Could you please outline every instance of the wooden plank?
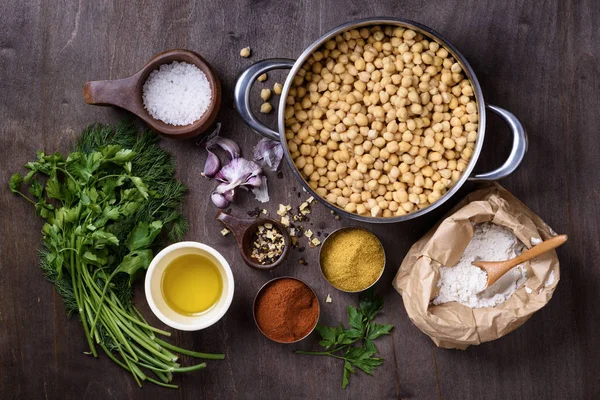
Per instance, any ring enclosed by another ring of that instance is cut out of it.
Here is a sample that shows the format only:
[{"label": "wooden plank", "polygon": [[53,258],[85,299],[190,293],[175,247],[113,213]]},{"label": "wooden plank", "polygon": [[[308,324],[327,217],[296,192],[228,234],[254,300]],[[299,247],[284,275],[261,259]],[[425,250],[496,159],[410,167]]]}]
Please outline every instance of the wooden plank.
[{"label": "wooden plank", "polygon": [[[217,0],[168,2],[141,0],[126,2],[63,1],[48,3],[10,1],[0,4],[0,70],[4,79],[0,80],[0,182],[4,182],[39,150],[67,152],[72,139],[90,122],[115,122],[127,114],[113,109],[86,106],[80,91],[85,80],[119,78],[135,72],[155,53],[172,48],[188,48],[199,52],[217,69],[225,90],[220,118],[227,136],[237,139],[246,155],[259,138],[240,121],[233,107],[232,91],[237,75],[252,62],[271,57],[296,57],[319,35],[341,23],[361,17],[387,15],[417,20],[439,31],[462,51],[477,72],[487,101],[509,109],[521,118],[529,132],[530,150],[521,169],[501,182],[557,230],[570,235],[570,242],[558,251],[562,262],[561,281],[551,303],[517,331],[497,341],[463,351],[440,350],[408,320],[400,297],[389,284],[409,247],[440,218],[452,204],[416,220],[401,224],[369,226],[383,240],[389,264],[377,289],[387,301],[381,320],[395,323],[394,335],[381,339],[380,351],[386,360],[373,377],[357,374],[346,391],[340,389],[342,367],[339,360],[295,355],[294,349],[317,349],[316,336],[296,345],[277,345],[264,338],[255,327],[250,309],[257,289],[272,276],[295,275],[313,286],[322,303],[322,323],[332,324],[345,319],[346,306],[357,302],[357,296],[340,293],[325,283],[318,272],[316,249],[292,253],[287,265],[268,273],[246,268],[231,237],[222,237],[208,195],[215,184],[200,177],[205,155],[193,142],[164,141],[163,146],[176,155],[180,179],[191,188],[184,208],[191,225],[186,239],[202,241],[220,250],[233,266],[237,290],[229,314],[213,328],[197,333],[174,332],[171,340],[178,345],[205,351],[225,351],[227,360],[211,363],[204,371],[178,376],[179,392],[146,385],[139,390],[130,376],[102,355],[98,360],[82,354],[86,345],[79,321],[66,319],[61,299],[36,267],[41,223],[24,202],[12,196],[6,189],[0,191],[0,248],[0,392],[3,398],[216,398],[379,398],[595,398],[600,392],[598,352],[594,345],[599,338],[600,316],[592,307],[598,298],[599,218],[596,204],[600,151],[595,131],[599,124],[598,31],[594,24],[600,16],[600,6],[591,0],[535,3],[523,1],[369,1],[302,1],[221,2]],[[506,126],[491,116],[478,171],[498,166],[508,152]],[[281,179],[269,172],[272,200],[266,207],[273,215],[279,203],[299,205],[306,197],[286,165]],[[340,226],[357,225],[352,220],[336,220],[323,206],[315,205],[308,224],[313,231],[330,232]],[[242,193],[233,211],[241,215],[261,204]],[[135,302],[154,325],[161,326],[145,304],[142,288],[138,284]],[[264,86],[283,81],[286,72],[272,72]],[[250,45],[254,53],[250,59],[239,58],[239,49]],[[275,127],[275,116],[262,118]],[[460,193],[464,195],[474,187],[468,184]],[[329,293],[334,302],[323,303]],[[297,264],[302,256],[309,265]]]}]

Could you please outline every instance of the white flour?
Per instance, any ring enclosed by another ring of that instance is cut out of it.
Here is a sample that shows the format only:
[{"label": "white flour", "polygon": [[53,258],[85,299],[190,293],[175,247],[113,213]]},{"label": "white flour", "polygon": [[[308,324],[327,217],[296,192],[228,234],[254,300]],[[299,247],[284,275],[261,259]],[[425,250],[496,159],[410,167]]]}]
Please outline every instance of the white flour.
[{"label": "white flour", "polygon": [[487,281],[487,274],[479,268],[471,265],[472,261],[502,261],[515,257],[521,253],[524,246],[510,230],[504,227],[490,223],[483,223],[475,226],[474,235],[457,264],[452,267],[441,267],[438,285],[440,289],[438,296],[431,301],[436,305],[455,301],[473,308],[494,307],[508,299],[527,279],[527,272],[525,266],[519,265],[512,269],[491,286],[483,291]]}]

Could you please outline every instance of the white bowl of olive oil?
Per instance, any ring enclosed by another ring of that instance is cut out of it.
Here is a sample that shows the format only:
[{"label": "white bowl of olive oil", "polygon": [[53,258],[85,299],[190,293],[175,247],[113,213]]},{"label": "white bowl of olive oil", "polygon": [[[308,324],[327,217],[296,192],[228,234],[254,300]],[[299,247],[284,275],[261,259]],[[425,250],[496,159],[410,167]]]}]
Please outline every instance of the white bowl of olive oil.
[{"label": "white bowl of olive oil", "polygon": [[166,247],[154,257],[147,271],[145,282],[145,288],[146,298],[152,311],[163,322],[173,328],[188,331],[192,331],[204,329],[212,325],[222,318],[232,302],[234,290],[234,281],[232,272],[228,263],[220,253],[211,247],[197,242],[179,242]]}]

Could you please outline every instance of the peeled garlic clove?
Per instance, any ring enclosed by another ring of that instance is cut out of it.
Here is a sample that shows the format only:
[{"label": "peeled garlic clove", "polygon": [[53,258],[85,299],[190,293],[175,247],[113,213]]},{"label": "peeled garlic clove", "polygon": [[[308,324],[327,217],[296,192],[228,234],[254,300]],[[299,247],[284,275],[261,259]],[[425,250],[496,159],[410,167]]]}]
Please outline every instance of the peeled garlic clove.
[{"label": "peeled garlic clove", "polygon": [[221,167],[219,157],[218,159],[217,155],[209,150],[207,150],[207,157],[202,175],[208,178],[213,178],[217,174]]}]

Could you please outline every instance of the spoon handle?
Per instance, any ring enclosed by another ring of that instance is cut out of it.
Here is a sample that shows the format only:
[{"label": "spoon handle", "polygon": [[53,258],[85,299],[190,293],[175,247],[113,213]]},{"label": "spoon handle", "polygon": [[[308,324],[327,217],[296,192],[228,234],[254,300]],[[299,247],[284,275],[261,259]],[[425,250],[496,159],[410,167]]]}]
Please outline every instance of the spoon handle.
[{"label": "spoon handle", "polygon": [[530,260],[536,257],[560,246],[566,242],[569,236],[563,234],[555,236],[533,247],[522,253],[518,256],[512,259],[510,264],[511,268],[522,263]]},{"label": "spoon handle", "polygon": [[144,108],[138,97],[136,86],[138,78],[138,73],[129,77],[119,79],[99,81],[90,81],[86,82],[83,89],[84,99],[87,104],[106,106],[117,106],[132,112],[137,115],[140,107]]},{"label": "spoon handle", "polygon": [[490,286],[506,273],[516,266],[560,246],[566,242],[568,238],[567,235],[558,235],[535,246],[512,259],[504,261],[489,262],[485,261],[476,261],[471,264],[482,269],[487,273],[487,283],[486,287]]},{"label": "spoon handle", "polygon": [[223,211],[219,211],[217,215],[216,214],[216,219],[223,223],[234,235],[242,248],[242,240],[245,232],[247,228],[251,225],[256,222],[256,219],[247,219],[235,217]]}]

